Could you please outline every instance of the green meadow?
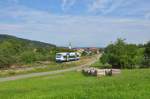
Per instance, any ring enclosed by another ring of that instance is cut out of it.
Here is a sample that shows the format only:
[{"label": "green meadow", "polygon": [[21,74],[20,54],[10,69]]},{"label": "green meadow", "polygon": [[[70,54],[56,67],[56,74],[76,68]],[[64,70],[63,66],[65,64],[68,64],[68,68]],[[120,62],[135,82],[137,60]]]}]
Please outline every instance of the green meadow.
[{"label": "green meadow", "polygon": [[0,99],[149,99],[150,97],[150,69],[136,69],[132,70],[122,70],[122,74],[116,75],[109,77],[103,77],[99,78],[91,76],[86,76],[79,72],[73,71],[75,72],[68,72],[60,74],[50,75],[32,78],[20,80],[13,81],[3,82],[0,83]]}]

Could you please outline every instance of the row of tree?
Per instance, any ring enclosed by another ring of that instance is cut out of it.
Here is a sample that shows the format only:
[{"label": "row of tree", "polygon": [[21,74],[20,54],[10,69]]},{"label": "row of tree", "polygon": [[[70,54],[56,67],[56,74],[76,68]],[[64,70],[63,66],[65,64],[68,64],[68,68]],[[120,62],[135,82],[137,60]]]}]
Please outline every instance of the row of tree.
[{"label": "row of tree", "polygon": [[140,45],[130,44],[126,43],[123,39],[118,39],[115,43],[111,44],[108,45],[105,49],[103,54],[101,58],[101,62],[104,64],[109,64],[113,66],[111,67],[118,68],[128,68],[145,67],[150,67],[150,42],[149,42],[146,44],[142,45],[138,46]]}]

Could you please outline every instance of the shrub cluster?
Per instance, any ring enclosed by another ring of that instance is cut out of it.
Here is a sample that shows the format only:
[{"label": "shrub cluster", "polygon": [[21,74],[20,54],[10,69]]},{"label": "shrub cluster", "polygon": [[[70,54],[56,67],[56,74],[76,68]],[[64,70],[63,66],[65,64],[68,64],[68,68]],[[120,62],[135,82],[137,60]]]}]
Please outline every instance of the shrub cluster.
[{"label": "shrub cluster", "polygon": [[108,45],[105,49],[103,54],[101,58],[101,62],[104,64],[109,64],[113,66],[111,67],[118,68],[129,68],[144,67],[148,67],[150,66],[149,62],[150,64],[150,57],[150,53],[149,48],[150,50],[150,44],[148,43],[142,46],[143,47],[133,44],[128,44],[121,39],[118,39],[115,43],[111,44]]},{"label": "shrub cluster", "polygon": [[47,46],[45,47],[41,47],[33,45],[30,43],[25,42],[20,40],[12,39],[7,39],[9,40],[0,41],[0,68],[7,68],[11,66],[13,64],[23,64],[32,63],[36,61],[50,60],[54,59],[54,56],[56,51],[56,47]]}]

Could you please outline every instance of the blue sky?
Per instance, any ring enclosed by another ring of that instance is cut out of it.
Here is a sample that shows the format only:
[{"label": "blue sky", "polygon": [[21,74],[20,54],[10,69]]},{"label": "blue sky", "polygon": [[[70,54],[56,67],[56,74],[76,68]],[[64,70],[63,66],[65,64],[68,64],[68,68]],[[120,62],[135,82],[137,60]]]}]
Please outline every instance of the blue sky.
[{"label": "blue sky", "polygon": [[97,47],[105,46],[112,41],[114,41],[118,38],[125,38],[127,42],[132,43],[144,43],[150,40],[150,0],[0,0],[0,34],[5,34],[14,35],[19,37],[51,43],[55,44],[59,46],[67,46],[70,41],[73,46],[99,46]]}]

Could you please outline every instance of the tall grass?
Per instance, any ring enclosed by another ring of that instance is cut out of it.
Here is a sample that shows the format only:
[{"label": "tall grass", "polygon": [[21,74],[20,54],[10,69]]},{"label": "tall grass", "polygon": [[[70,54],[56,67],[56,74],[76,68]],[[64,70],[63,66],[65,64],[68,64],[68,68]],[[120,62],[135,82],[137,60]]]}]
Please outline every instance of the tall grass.
[{"label": "tall grass", "polygon": [[100,78],[92,77],[85,76],[78,72],[70,72],[61,74],[45,76],[27,79],[0,83],[0,99],[149,99],[150,95],[150,69],[138,69],[134,70],[123,70],[121,74],[119,75],[114,76],[110,77],[104,77]]},{"label": "tall grass", "polygon": [[27,66],[23,66],[26,68],[7,69],[9,70],[0,70],[0,77],[4,77],[17,75],[30,73],[41,72],[52,71],[56,70],[60,70],[69,68],[78,66],[83,65],[89,62],[94,60],[95,58],[95,56],[87,56],[85,57],[81,57],[81,59],[77,61],[66,62],[62,63],[51,62],[47,64],[38,64],[40,63],[32,64],[28,64]]}]

